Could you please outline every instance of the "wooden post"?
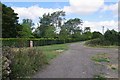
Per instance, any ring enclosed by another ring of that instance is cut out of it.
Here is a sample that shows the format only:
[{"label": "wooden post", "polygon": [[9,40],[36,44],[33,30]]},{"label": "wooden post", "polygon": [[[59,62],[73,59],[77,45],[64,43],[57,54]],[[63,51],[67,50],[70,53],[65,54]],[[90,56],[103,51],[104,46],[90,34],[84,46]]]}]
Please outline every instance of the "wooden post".
[{"label": "wooden post", "polygon": [[33,45],[33,41],[30,41],[30,46],[32,49]]}]

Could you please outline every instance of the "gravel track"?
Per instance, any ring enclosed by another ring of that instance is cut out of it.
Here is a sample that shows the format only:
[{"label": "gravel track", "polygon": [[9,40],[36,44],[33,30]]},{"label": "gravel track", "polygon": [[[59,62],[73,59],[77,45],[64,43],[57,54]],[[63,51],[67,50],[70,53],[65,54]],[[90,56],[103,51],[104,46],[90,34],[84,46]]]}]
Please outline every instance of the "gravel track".
[{"label": "gravel track", "polygon": [[111,55],[112,55],[113,58],[116,58],[114,59],[117,64],[118,50],[119,49],[111,48],[96,48],[84,47],[83,42],[81,43],[72,43],[69,45],[69,49],[66,51],[62,53],[57,57],[50,62],[50,66],[49,64],[47,67],[40,71],[32,77],[37,78],[93,78],[93,76],[100,73],[101,71],[105,73],[105,74],[109,74],[109,77],[116,78],[118,77],[117,70],[116,72],[114,71],[108,70],[106,67],[102,66],[99,65],[99,66],[94,63],[91,59],[92,56],[98,53],[107,53]]}]

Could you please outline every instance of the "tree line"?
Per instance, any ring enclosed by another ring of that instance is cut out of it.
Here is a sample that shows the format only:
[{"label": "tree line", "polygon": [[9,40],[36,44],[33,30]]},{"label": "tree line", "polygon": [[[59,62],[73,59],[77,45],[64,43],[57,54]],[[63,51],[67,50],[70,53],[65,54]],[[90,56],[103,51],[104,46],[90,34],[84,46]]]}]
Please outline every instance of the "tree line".
[{"label": "tree line", "polygon": [[[19,20],[18,14],[14,12],[14,11],[11,7],[7,7],[7,6],[1,3],[2,7],[2,37],[5,38],[53,38],[66,39],[70,38],[75,39],[79,41],[92,39],[99,38],[103,36],[104,35],[97,31],[91,32],[91,31],[90,27],[84,27],[86,28],[82,29],[81,25],[83,25],[83,21],[81,19],[77,18],[75,18],[67,20],[65,18],[66,15],[64,11],[57,11],[50,14],[50,13],[45,14],[44,13],[42,17],[39,17],[39,21],[37,27],[37,28],[32,27],[35,25],[31,19],[24,19],[23,18],[22,23],[18,23],[18,18]],[[117,38],[120,32],[118,32],[114,30],[107,30],[105,33],[104,37],[107,39],[112,41]]]}]

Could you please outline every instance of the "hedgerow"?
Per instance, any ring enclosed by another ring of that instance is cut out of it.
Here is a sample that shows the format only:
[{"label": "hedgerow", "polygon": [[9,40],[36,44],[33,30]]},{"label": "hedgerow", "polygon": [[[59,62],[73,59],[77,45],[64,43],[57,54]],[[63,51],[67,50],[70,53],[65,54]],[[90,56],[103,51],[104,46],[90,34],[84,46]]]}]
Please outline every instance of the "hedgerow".
[{"label": "hedgerow", "polygon": [[3,46],[16,47],[29,47],[30,45],[30,41],[33,41],[33,46],[41,46],[55,44],[60,44],[74,42],[79,40],[72,39],[70,38],[66,39],[62,39],[48,38],[0,38],[0,39],[2,42],[2,48]]}]

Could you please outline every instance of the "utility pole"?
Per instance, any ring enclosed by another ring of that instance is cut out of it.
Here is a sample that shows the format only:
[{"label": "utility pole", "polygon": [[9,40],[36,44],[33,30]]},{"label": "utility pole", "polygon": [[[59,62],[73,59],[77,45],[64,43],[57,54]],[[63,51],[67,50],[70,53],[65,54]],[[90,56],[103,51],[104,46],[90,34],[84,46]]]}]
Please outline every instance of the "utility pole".
[{"label": "utility pole", "polygon": [[104,34],[104,25],[102,28],[103,36]]}]

